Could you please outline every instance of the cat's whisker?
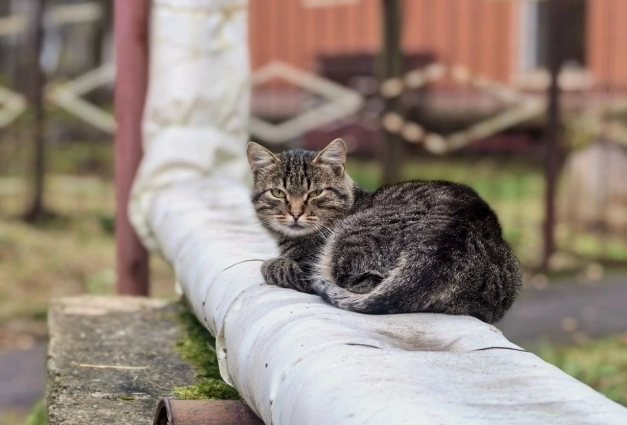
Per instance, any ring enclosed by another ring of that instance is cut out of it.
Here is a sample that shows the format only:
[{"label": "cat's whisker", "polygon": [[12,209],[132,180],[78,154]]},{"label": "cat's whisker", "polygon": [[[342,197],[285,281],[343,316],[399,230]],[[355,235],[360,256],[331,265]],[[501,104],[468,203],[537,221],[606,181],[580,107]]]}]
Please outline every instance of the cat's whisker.
[{"label": "cat's whisker", "polygon": [[[319,224],[318,223],[317,228],[320,229],[324,236],[327,237],[333,234],[334,232],[332,229],[327,226],[326,226],[323,224]],[[325,232],[327,233],[324,233]]]}]

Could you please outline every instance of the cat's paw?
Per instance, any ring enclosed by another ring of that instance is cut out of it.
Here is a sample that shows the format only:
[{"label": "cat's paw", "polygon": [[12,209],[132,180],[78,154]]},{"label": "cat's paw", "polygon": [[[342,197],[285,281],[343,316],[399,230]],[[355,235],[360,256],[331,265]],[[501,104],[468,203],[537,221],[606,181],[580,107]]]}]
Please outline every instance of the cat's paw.
[{"label": "cat's paw", "polygon": [[273,259],[264,261],[261,267],[261,271],[265,281],[269,284],[278,286],[278,280],[276,275],[277,269],[277,263],[280,259],[277,258]]},{"label": "cat's paw", "polygon": [[262,274],[268,284],[286,288],[294,289],[300,292],[310,293],[314,293],[308,280],[299,265],[291,259],[279,257],[274,259],[265,261],[262,265]]},{"label": "cat's paw", "polygon": [[279,257],[274,259],[268,260],[263,263],[261,269],[263,277],[268,284],[285,288],[294,288],[293,281],[297,279],[301,269],[297,267],[296,263],[288,259]]}]

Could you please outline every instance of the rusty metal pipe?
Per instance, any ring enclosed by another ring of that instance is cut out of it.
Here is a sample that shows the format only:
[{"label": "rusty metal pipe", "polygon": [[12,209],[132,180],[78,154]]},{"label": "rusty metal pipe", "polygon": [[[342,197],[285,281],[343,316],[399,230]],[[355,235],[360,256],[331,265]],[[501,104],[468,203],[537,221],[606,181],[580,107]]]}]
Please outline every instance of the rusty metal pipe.
[{"label": "rusty metal pipe", "polygon": [[123,295],[148,295],[149,289],[148,253],[141,243],[130,223],[127,210],[130,194],[136,172],[142,157],[142,143],[141,124],[148,82],[148,29],[150,0],[114,0],[115,45],[117,73],[114,98],[116,122],[115,151],[115,175],[116,197],[115,233],[116,249],[117,293]]},{"label": "rusty metal pipe", "polygon": [[153,423],[153,425],[263,425],[263,423],[247,405],[243,401],[227,400],[175,400],[167,398],[162,398],[158,403]]}]

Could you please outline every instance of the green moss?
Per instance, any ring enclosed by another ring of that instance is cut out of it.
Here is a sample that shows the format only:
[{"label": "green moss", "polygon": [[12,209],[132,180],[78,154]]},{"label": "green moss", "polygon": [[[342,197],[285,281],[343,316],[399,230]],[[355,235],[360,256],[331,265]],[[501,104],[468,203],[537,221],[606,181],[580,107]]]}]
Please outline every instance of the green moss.
[{"label": "green moss", "polygon": [[184,330],[183,339],[177,343],[177,348],[183,359],[191,364],[197,371],[198,382],[190,386],[174,388],[174,392],[178,398],[192,400],[209,399],[236,400],[241,398],[236,390],[228,385],[221,379],[218,364],[215,348],[215,340],[207,330],[200,324],[192,313],[186,311],[180,315],[180,321]]},{"label": "green moss", "polygon": [[229,386],[221,380],[214,379],[202,378],[197,384],[184,387],[178,387],[174,388],[174,392],[177,397],[181,399],[192,400],[204,400],[208,399],[231,400],[239,400],[241,398],[234,388]]},{"label": "green moss", "polygon": [[561,346],[543,345],[537,351],[539,356],[548,362],[553,364],[575,378],[583,382],[617,402],[627,406],[627,334],[622,336],[606,338],[575,346]]},{"label": "green moss", "polygon": [[25,421],[26,425],[47,425],[48,421],[46,405],[45,400],[42,399],[33,407]]}]

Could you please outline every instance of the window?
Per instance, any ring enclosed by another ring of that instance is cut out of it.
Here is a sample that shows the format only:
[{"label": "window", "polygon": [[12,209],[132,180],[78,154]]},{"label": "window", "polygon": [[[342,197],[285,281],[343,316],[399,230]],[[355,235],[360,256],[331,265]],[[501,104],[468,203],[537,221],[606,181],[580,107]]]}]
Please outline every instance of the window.
[{"label": "window", "polygon": [[[527,0],[521,3],[521,32],[521,45],[520,70],[524,73],[548,67],[548,48],[550,40],[550,2],[545,0]],[[585,51],[586,39],[585,35],[586,21],[586,0],[569,0],[564,2],[565,11],[561,19],[564,25],[565,42],[563,46],[564,64],[571,68],[585,68]]]}]

